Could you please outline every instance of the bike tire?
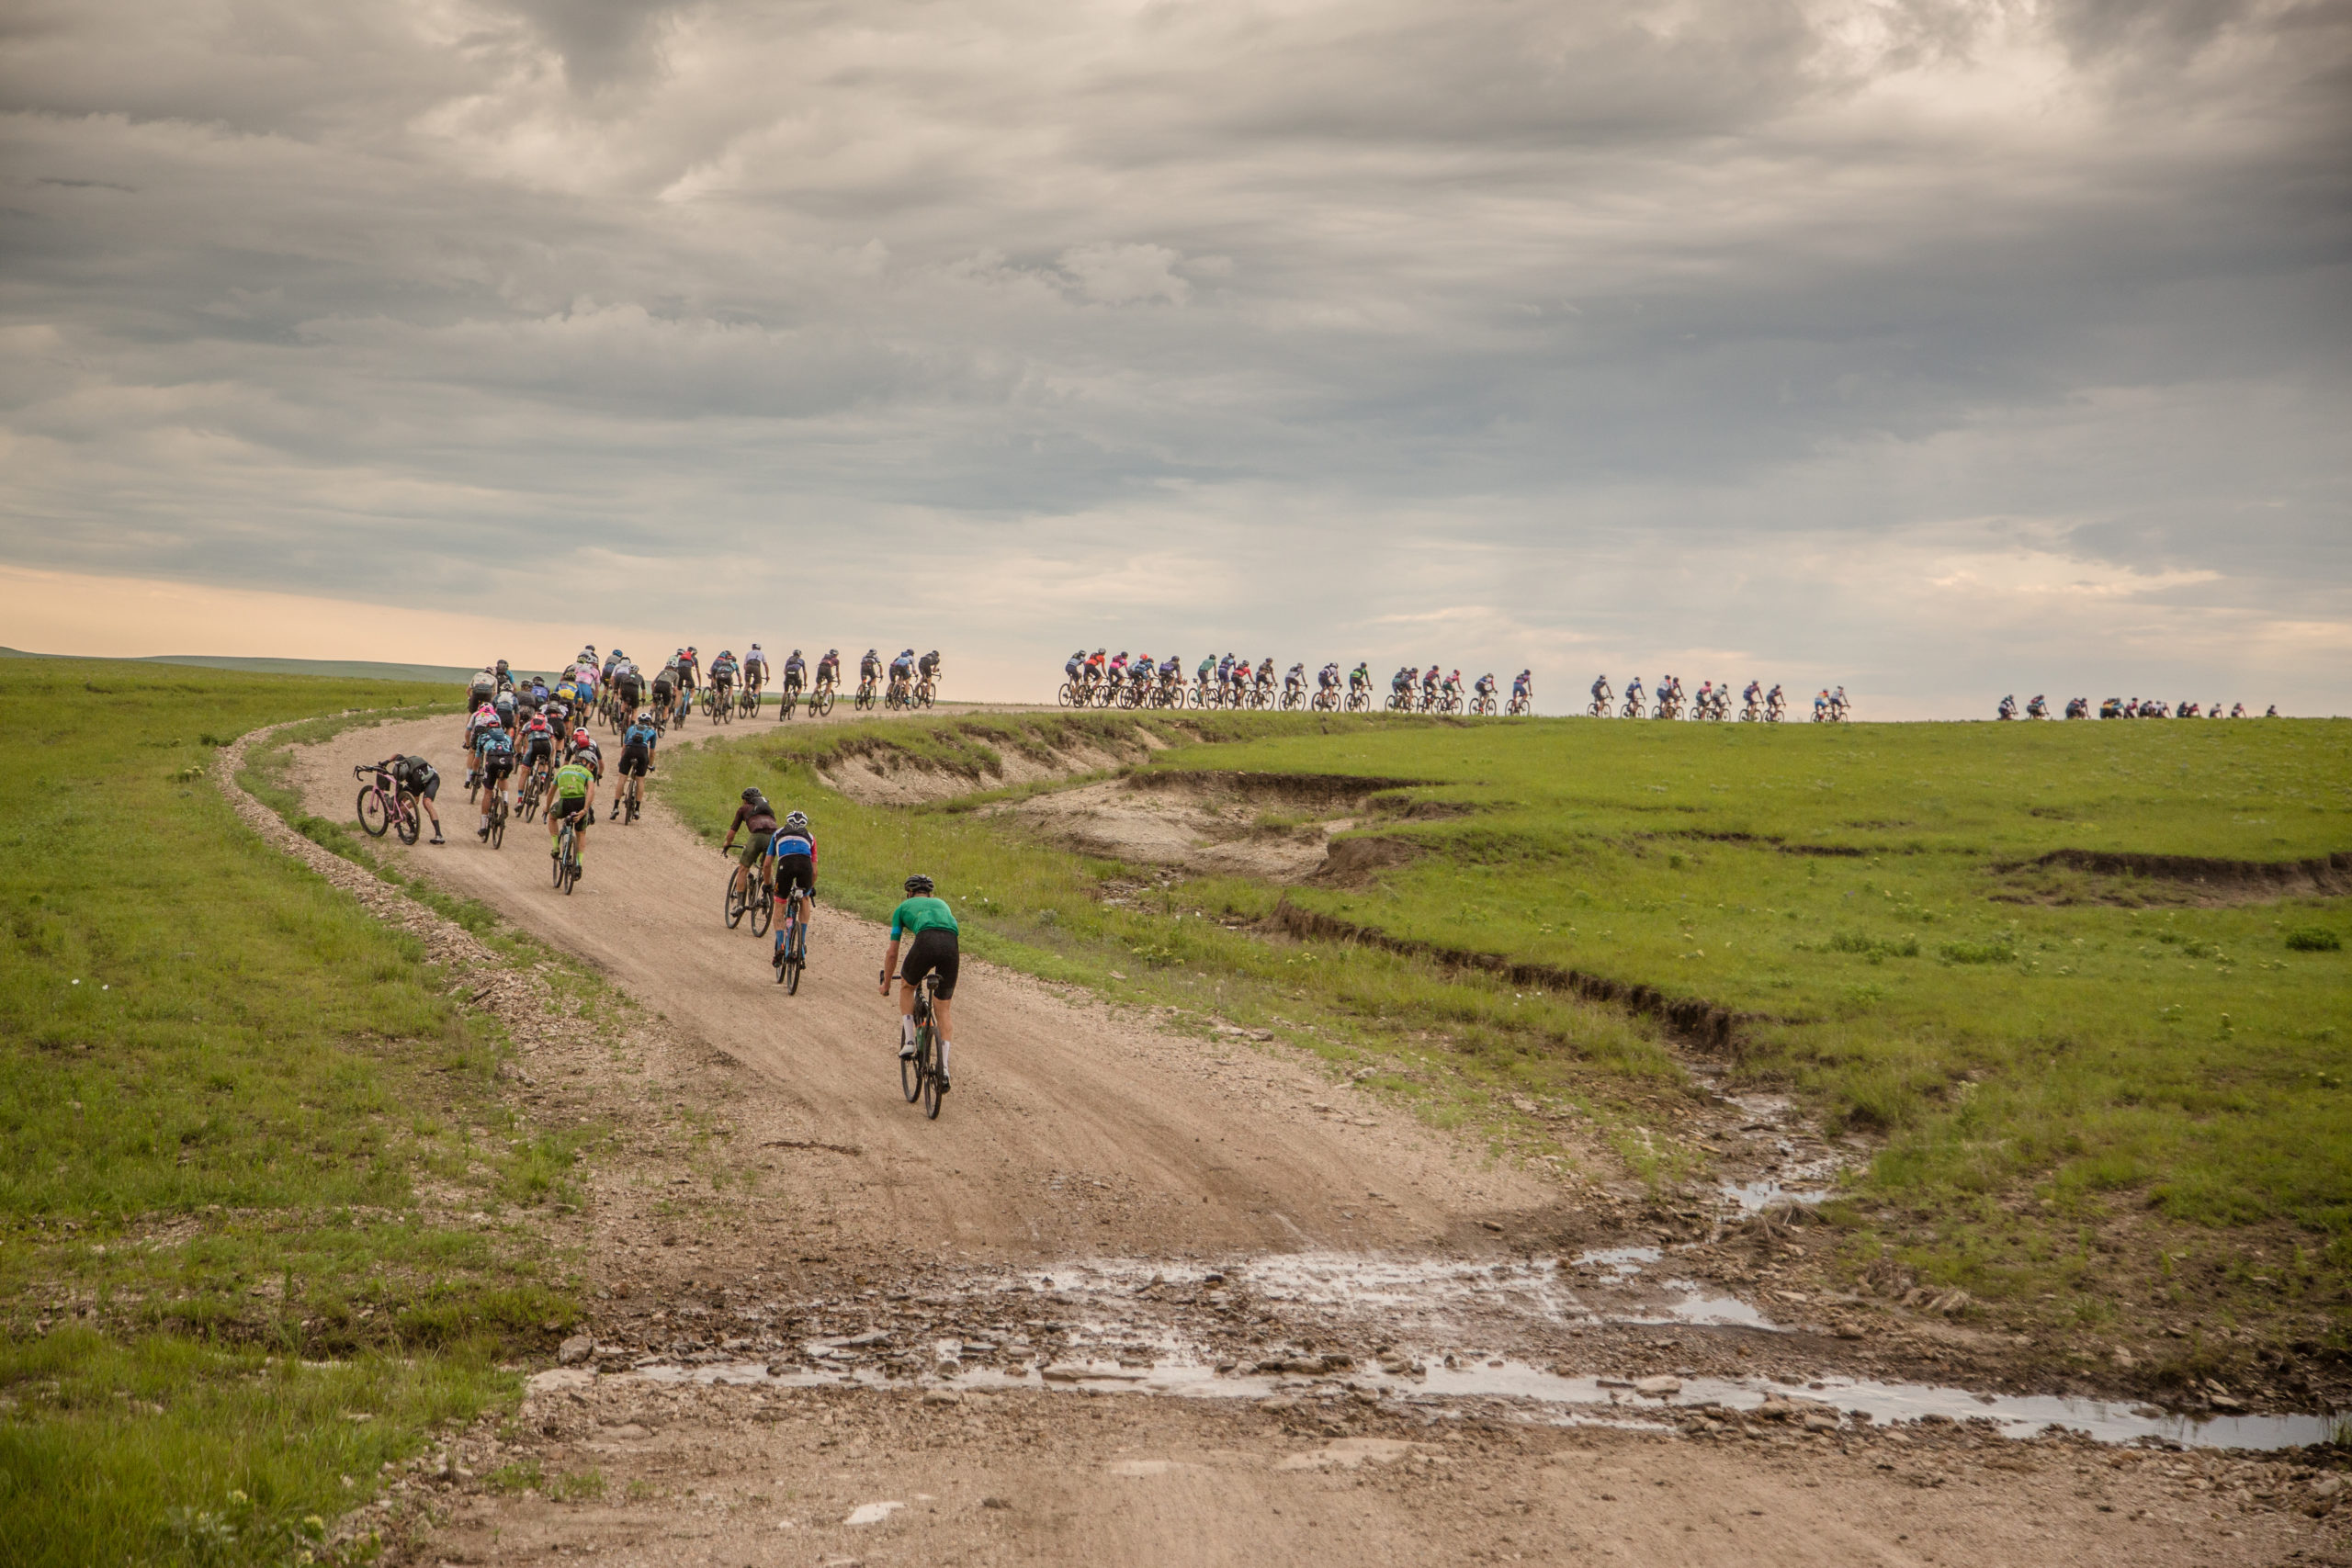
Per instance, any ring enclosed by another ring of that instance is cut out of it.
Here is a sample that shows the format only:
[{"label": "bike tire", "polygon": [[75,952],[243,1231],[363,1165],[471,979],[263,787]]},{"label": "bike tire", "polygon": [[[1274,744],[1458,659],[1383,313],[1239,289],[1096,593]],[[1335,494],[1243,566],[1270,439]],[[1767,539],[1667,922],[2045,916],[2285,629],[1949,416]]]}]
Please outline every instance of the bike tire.
[{"label": "bike tire", "polygon": [[379,792],[370,786],[360,791],[357,799],[357,811],[359,823],[371,837],[382,838],[389,828],[390,820]]},{"label": "bike tire", "polygon": [[507,814],[502,792],[500,798],[493,806],[491,815],[489,846],[495,850],[502,847],[503,831]]},{"label": "bike tire", "polygon": [[402,813],[397,826],[397,836],[403,844],[413,846],[417,842],[421,835],[423,821],[422,805],[403,796],[399,804]]},{"label": "bike tire", "polygon": [[555,852],[551,857],[551,883],[559,889],[562,887],[564,873],[562,854],[562,845],[559,836]]},{"label": "bike tire", "polygon": [[922,1032],[918,1031],[917,1057],[900,1056],[899,1062],[901,1077],[902,1093],[906,1101],[911,1105],[921,1097],[927,1070],[919,1060],[922,1046]]},{"label": "bike tire", "polygon": [[748,902],[739,891],[736,875],[740,866],[730,870],[723,896],[723,912],[727,927],[731,930],[739,927],[748,908]]},{"label": "bike tire", "polygon": [[567,897],[571,895],[577,889],[579,864],[575,854],[568,853],[563,857],[562,867],[563,873],[562,888]]},{"label": "bike tire", "polygon": [[806,967],[806,925],[796,918],[788,933],[786,955],[781,970],[787,995],[796,995],[801,976]]},{"label": "bike tire", "polygon": [[937,1048],[935,1022],[919,1031],[917,1055],[922,1072],[921,1083],[923,1111],[927,1119],[936,1120],[941,1107],[941,1096],[939,1087],[941,1070],[934,1055]]},{"label": "bike tire", "polygon": [[752,934],[756,938],[766,935],[772,925],[774,916],[773,898],[765,895],[764,890],[755,887],[753,891],[754,902],[750,911]]}]

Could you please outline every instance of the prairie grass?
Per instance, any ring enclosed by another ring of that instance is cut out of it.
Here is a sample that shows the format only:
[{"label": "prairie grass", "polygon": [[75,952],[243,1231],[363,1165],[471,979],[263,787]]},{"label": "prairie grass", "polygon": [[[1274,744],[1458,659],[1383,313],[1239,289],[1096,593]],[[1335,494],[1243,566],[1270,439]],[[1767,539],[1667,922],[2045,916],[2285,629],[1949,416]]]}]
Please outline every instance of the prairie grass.
[{"label": "prairie grass", "polygon": [[[493,1363],[577,1315],[560,1268],[514,1213],[564,1201],[574,1136],[524,1137],[492,1090],[505,1041],[445,996],[419,945],[250,834],[205,775],[220,744],[265,723],[356,707],[428,708],[447,696],[434,688],[72,660],[13,662],[0,713],[28,741],[0,839],[0,1396],[14,1402],[0,1426],[3,1562],[286,1561],[305,1515],[334,1517],[365,1496],[380,1459],[414,1443],[423,1424],[474,1409],[512,1384]],[[287,1371],[301,1359],[345,1361],[331,1377]]]}]

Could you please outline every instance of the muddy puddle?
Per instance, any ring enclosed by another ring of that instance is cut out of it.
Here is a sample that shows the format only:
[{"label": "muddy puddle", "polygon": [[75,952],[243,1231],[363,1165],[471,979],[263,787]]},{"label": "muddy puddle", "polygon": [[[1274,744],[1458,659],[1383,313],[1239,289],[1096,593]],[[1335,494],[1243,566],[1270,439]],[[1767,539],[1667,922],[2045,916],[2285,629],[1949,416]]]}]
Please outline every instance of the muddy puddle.
[{"label": "muddy puddle", "polygon": [[[797,1339],[758,1359],[715,1350],[688,1358],[646,1356],[623,1374],[662,1382],[718,1382],[784,1387],[891,1386],[956,1394],[1036,1389],[1314,1404],[1359,1402],[1437,1420],[1484,1411],[1545,1424],[1640,1426],[1770,1438],[1791,1432],[1845,1434],[1923,1421],[1952,1421],[2017,1438],[2057,1427],[2110,1444],[2154,1441],[2202,1449],[2278,1450],[2330,1441],[2336,1421],[2323,1416],[2188,1416],[2130,1402],[1980,1393],[1955,1387],[1833,1377],[1657,1375],[1615,1377],[1544,1366],[1511,1346],[1598,1325],[1690,1325],[1732,1332],[1785,1334],[1755,1307],[1672,1278],[1670,1256],[1640,1247],[1596,1250],[1555,1260],[1447,1261],[1310,1253],[1253,1258],[1213,1267],[1112,1258],[960,1280],[958,1289],[915,1303],[948,1314],[932,1322],[988,1322],[986,1333],[906,1329]],[[1284,1344],[1376,1344],[1374,1355],[1214,1344],[1199,1331],[1233,1309],[1278,1314]]]}]

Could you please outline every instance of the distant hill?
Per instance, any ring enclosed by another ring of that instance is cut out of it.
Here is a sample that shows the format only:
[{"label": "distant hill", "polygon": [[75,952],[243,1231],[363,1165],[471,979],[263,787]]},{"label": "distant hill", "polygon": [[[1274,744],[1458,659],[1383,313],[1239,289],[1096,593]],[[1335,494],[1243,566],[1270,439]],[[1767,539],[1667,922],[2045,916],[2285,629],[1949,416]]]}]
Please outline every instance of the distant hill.
[{"label": "distant hill", "polygon": [[[331,660],[191,655],[168,655],[119,661],[195,666],[259,673],[306,675],[334,678],[362,678],[448,685],[464,683],[474,671],[465,668],[357,660]],[[0,647],[0,657],[45,659],[69,657],[34,653]]]}]

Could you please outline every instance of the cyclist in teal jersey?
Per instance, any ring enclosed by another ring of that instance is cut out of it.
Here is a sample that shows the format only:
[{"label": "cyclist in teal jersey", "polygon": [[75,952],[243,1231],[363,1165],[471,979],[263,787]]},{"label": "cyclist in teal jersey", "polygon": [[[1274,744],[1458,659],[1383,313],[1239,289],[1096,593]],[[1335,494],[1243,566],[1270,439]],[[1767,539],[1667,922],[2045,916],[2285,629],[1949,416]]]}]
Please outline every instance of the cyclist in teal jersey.
[{"label": "cyclist in teal jersey", "polygon": [[[935,897],[931,877],[919,874],[908,878],[904,886],[908,897],[893,910],[889,939],[880,979],[880,994],[887,997],[894,970],[900,981],[901,1058],[912,1057],[915,1041],[913,1011],[917,988],[927,975],[938,975],[933,1001],[940,1043],[940,1089],[945,1092],[952,1037],[952,1004],[958,971],[958,925],[946,902]],[[901,937],[910,938],[902,970],[899,964]]]}]

